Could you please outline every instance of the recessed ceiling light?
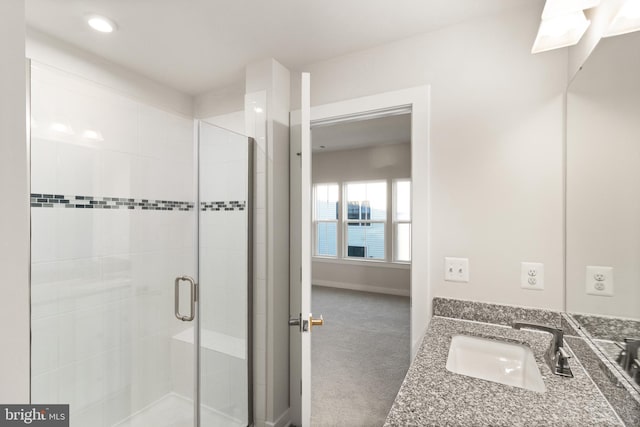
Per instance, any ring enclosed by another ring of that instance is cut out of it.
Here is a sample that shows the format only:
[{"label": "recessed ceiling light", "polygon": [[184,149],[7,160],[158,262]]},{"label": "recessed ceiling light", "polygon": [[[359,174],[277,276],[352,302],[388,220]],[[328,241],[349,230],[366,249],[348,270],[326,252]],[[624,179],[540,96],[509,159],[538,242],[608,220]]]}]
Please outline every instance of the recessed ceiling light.
[{"label": "recessed ceiling light", "polygon": [[105,17],[97,15],[91,15],[87,17],[87,22],[90,27],[99,32],[106,33],[112,33],[117,27],[115,23],[111,20]]}]

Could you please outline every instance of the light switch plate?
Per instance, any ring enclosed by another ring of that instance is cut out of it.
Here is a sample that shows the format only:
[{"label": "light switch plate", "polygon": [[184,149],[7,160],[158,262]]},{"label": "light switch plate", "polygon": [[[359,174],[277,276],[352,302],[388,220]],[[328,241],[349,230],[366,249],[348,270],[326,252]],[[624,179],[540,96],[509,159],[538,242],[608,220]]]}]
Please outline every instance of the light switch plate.
[{"label": "light switch plate", "polygon": [[590,295],[605,296],[613,296],[614,294],[613,267],[601,266],[586,266],[586,279],[585,283],[586,287],[586,293]]},{"label": "light switch plate", "polygon": [[521,265],[521,288],[525,289],[536,290],[544,290],[544,263],[522,262]]},{"label": "light switch plate", "polygon": [[469,262],[468,258],[461,258],[445,257],[445,281],[460,282],[469,282]]}]

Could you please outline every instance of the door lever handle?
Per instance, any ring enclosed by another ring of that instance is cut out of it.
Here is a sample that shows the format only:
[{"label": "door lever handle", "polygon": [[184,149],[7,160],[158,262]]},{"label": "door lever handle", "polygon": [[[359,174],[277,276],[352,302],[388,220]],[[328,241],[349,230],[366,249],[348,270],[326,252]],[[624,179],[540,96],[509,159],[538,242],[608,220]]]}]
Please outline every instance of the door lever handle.
[{"label": "door lever handle", "polygon": [[301,323],[301,314],[299,314],[298,317],[290,317],[288,322],[289,326],[299,326]]},{"label": "door lever handle", "polygon": [[[175,315],[179,320],[184,321],[193,321],[195,314],[195,303],[197,299],[197,285],[195,281],[192,277],[184,275],[176,278],[174,284],[174,303]],[[189,315],[182,315],[179,310],[180,310],[180,296],[179,287],[181,281],[185,281],[189,282],[190,286],[190,311]]]},{"label": "door lever handle", "polygon": [[321,314],[319,319],[314,319],[311,313],[309,316],[309,322],[310,328],[311,330],[313,326],[323,326],[324,324],[324,320],[322,315]]},{"label": "door lever handle", "polygon": [[302,319],[301,313],[296,317],[290,316],[289,320],[288,322],[289,326],[298,326],[301,332],[305,332],[310,331],[313,326],[320,326],[324,325],[324,320],[322,314],[319,319],[314,319],[311,313],[307,319]]},{"label": "door lever handle", "polygon": [[290,316],[289,320],[288,322],[289,326],[298,326],[300,332],[306,331],[306,325],[307,321],[305,319],[303,322],[301,313],[299,313],[298,317],[296,317]]}]

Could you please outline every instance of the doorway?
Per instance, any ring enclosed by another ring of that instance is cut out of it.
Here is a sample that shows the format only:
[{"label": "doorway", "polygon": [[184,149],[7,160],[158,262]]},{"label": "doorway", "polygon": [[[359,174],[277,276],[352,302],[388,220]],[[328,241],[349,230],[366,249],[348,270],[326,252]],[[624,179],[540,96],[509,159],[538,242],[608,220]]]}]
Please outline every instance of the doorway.
[{"label": "doorway", "polygon": [[[410,358],[414,357],[431,316],[429,300],[429,171],[429,86],[424,86],[377,94],[318,106],[310,107],[310,74],[301,73],[301,109],[291,113],[290,200],[290,278],[290,323],[300,327],[290,329],[290,411],[292,425],[311,426],[311,371],[311,330],[321,312],[311,314],[312,272],[312,168],[311,128],[324,124],[379,118],[401,111],[408,112],[411,117],[411,212],[420,214],[412,216],[411,235],[421,239],[411,239],[411,257],[421,261],[412,265],[410,271]],[[368,222],[359,217],[358,222]],[[348,255],[349,248],[345,247],[344,251]]]},{"label": "doorway", "polygon": [[311,336],[312,391],[311,426],[324,426],[341,424],[374,426],[383,424],[408,368],[410,359],[410,345],[411,191],[411,112],[400,109],[371,117],[367,116],[317,124],[311,126],[312,164],[312,312],[324,315],[327,320],[323,328]]}]

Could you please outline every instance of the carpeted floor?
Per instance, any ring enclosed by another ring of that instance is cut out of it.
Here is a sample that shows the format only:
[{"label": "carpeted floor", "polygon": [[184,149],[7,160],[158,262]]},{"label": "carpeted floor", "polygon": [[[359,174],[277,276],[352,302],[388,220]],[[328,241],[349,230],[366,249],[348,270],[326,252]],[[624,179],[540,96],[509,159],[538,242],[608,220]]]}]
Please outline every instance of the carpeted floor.
[{"label": "carpeted floor", "polygon": [[312,306],[314,318],[322,314],[325,320],[325,325],[312,331],[312,426],[317,427],[331,427],[335,426],[364,427],[382,426],[408,369],[410,357],[410,305],[408,297],[404,297],[313,286],[312,297]]}]

